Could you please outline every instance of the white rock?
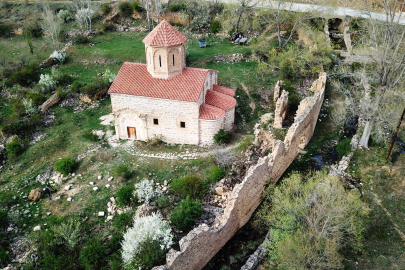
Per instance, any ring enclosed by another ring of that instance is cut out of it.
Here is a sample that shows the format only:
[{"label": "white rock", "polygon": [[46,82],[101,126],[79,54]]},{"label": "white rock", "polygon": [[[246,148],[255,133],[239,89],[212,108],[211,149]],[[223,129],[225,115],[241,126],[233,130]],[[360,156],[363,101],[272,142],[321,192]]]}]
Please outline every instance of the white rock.
[{"label": "white rock", "polygon": [[115,202],[115,198],[114,197],[110,197],[110,201],[113,202]]},{"label": "white rock", "polygon": [[69,190],[71,186],[70,185],[66,185],[68,186],[65,186],[65,190]]},{"label": "white rock", "polygon": [[105,215],[104,212],[105,211],[102,211],[98,212],[98,215],[99,217],[103,217]]},{"label": "white rock", "polygon": [[68,202],[70,202],[74,200],[70,197],[68,198],[67,199]]},{"label": "white rock", "polygon": [[51,215],[51,212],[47,212],[47,214],[46,212],[47,216]]},{"label": "white rock", "polygon": [[14,230],[12,227],[8,227],[7,230],[7,232],[10,232]]},{"label": "white rock", "polygon": [[88,184],[93,185],[94,185],[94,182],[91,182]]},{"label": "white rock", "polygon": [[108,216],[107,217],[106,222],[107,222],[113,219],[113,217],[114,216],[110,215]]},{"label": "white rock", "polygon": [[113,177],[109,177],[108,180],[108,181],[112,181],[113,179]]},{"label": "white rock", "polygon": [[33,229],[34,231],[38,231],[42,229],[41,228],[39,224],[37,227],[36,225]]},{"label": "white rock", "polygon": [[98,180],[101,180],[102,178],[102,176],[100,174],[98,177]]},{"label": "white rock", "polygon": [[106,188],[109,188],[111,186],[108,184],[107,183]]},{"label": "white rock", "polygon": [[94,187],[93,190],[96,191],[98,190],[98,187]]}]

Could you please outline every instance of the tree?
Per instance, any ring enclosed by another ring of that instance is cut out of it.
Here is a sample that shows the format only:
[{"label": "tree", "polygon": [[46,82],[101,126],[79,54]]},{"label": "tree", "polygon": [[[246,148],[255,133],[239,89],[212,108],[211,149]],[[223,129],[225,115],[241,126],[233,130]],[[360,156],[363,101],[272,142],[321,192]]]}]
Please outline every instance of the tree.
[{"label": "tree", "polygon": [[349,112],[364,121],[364,129],[358,129],[362,132],[359,144],[362,147],[368,148],[369,139],[372,134],[376,141],[383,142],[395,129],[395,125],[400,117],[405,99],[405,78],[404,74],[405,70],[405,27],[398,22],[405,8],[401,1],[378,1],[378,7],[385,12],[379,14],[385,18],[379,20],[375,19],[373,14],[375,3],[367,0],[362,0],[368,19],[352,23],[352,31],[357,27],[361,38],[353,47],[353,54],[358,58],[360,63],[352,64],[351,68],[341,68],[338,78],[344,78],[348,83],[344,85],[340,82],[336,83],[338,87],[344,90],[348,103]]},{"label": "tree", "polygon": [[[43,8],[41,27],[43,28],[43,30],[48,32],[51,39],[53,43],[54,49],[58,51],[60,48],[59,36],[61,29],[61,24],[62,24],[57,15],[53,10],[51,10],[50,6],[44,3]],[[30,48],[31,50],[31,45]]]},{"label": "tree", "polygon": [[92,8],[91,10],[91,5],[89,0],[73,0],[73,1],[76,11],[75,17],[78,22],[80,26],[82,31],[92,31],[92,18],[95,12]]},{"label": "tree", "polygon": [[151,11],[152,4],[152,0],[142,0],[142,1],[147,13],[147,18],[149,31],[151,31],[150,15]]},{"label": "tree", "polygon": [[273,185],[269,187],[263,206],[259,211],[260,220],[269,227],[269,240],[265,242],[265,248],[269,255],[269,259],[277,263],[281,269],[336,269],[342,267],[342,255],[338,253],[345,248],[351,248],[355,250],[362,250],[362,234],[364,230],[363,218],[369,211],[365,204],[361,201],[357,190],[346,191],[336,176],[328,175],[326,171],[321,171],[304,178],[297,173],[286,179],[278,186]]},{"label": "tree", "polygon": [[258,2],[259,1],[253,0],[238,0],[238,3],[240,7],[237,9],[238,17],[238,18],[235,25],[235,33],[239,33],[239,25],[243,14],[246,10],[250,9],[255,6]]},{"label": "tree", "polygon": [[161,0],[155,0],[155,9],[157,20],[157,24],[159,24],[159,18],[162,7],[162,5]]}]

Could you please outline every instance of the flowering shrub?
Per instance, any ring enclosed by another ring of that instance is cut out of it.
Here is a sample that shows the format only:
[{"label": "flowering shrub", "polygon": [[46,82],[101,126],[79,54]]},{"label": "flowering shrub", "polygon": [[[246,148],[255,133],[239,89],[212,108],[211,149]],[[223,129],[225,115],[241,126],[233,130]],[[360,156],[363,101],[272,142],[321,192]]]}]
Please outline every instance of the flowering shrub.
[{"label": "flowering shrub", "polygon": [[42,86],[44,90],[49,90],[53,88],[55,86],[56,82],[49,74],[42,74],[40,75],[40,79],[38,83],[38,84]]},{"label": "flowering shrub", "polygon": [[159,188],[157,188],[153,181],[145,179],[140,182],[136,184],[135,185],[134,197],[135,195],[138,199],[138,202],[141,203],[145,202],[149,202],[154,199],[164,194],[163,193]]},{"label": "flowering shrub", "polygon": [[113,73],[108,69],[105,72],[105,80],[110,83],[112,83],[115,79],[117,75]]},{"label": "flowering shrub", "polygon": [[[128,229],[126,233],[124,234],[122,244],[122,258],[127,269],[138,269],[148,267],[155,262],[155,263],[163,258],[164,260],[164,255],[173,243],[173,235],[172,237],[170,226],[162,220],[161,214],[153,212],[151,216],[138,217],[134,215],[134,224],[133,228]],[[148,246],[157,246],[153,249],[147,249]],[[145,245],[145,243],[149,243],[152,245]]]},{"label": "flowering shrub", "polygon": [[26,113],[30,115],[36,113],[36,109],[33,105],[33,100],[31,99],[23,99],[22,101],[25,108]]},{"label": "flowering shrub", "polygon": [[50,55],[50,59],[51,58],[58,61],[59,63],[63,63],[64,62],[66,58],[66,54],[65,52],[55,51]]},{"label": "flowering shrub", "polygon": [[57,16],[58,16],[58,17],[63,23],[67,23],[73,20],[75,18],[68,12],[70,11],[64,10],[60,10]]}]

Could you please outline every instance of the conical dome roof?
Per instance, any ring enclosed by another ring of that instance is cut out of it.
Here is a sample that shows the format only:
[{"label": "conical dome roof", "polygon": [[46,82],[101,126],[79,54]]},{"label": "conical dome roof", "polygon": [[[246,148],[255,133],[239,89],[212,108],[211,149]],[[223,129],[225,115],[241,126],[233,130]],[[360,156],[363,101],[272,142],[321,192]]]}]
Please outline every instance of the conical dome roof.
[{"label": "conical dome roof", "polygon": [[177,45],[184,43],[187,39],[187,38],[176,29],[167,22],[168,21],[163,20],[163,21],[159,23],[159,25],[154,28],[143,40],[144,43],[150,46],[161,46],[165,47]]}]

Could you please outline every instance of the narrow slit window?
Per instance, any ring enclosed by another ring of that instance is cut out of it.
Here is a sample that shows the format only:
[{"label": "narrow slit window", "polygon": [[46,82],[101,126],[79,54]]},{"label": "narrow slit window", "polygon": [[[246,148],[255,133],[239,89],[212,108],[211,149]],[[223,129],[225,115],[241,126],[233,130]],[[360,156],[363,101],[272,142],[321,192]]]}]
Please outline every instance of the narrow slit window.
[{"label": "narrow slit window", "polygon": [[183,128],[187,127],[186,126],[186,123],[181,121],[180,123],[180,127]]},{"label": "narrow slit window", "polygon": [[173,53],[173,66],[175,66],[175,58]]},{"label": "narrow slit window", "polygon": [[153,120],[153,124],[156,125],[160,124],[159,123],[158,119],[154,118]]},{"label": "narrow slit window", "polygon": [[152,64],[151,54],[149,52],[149,63]]},{"label": "narrow slit window", "polygon": [[160,68],[162,66],[161,63],[161,56],[159,56],[159,62]]}]

